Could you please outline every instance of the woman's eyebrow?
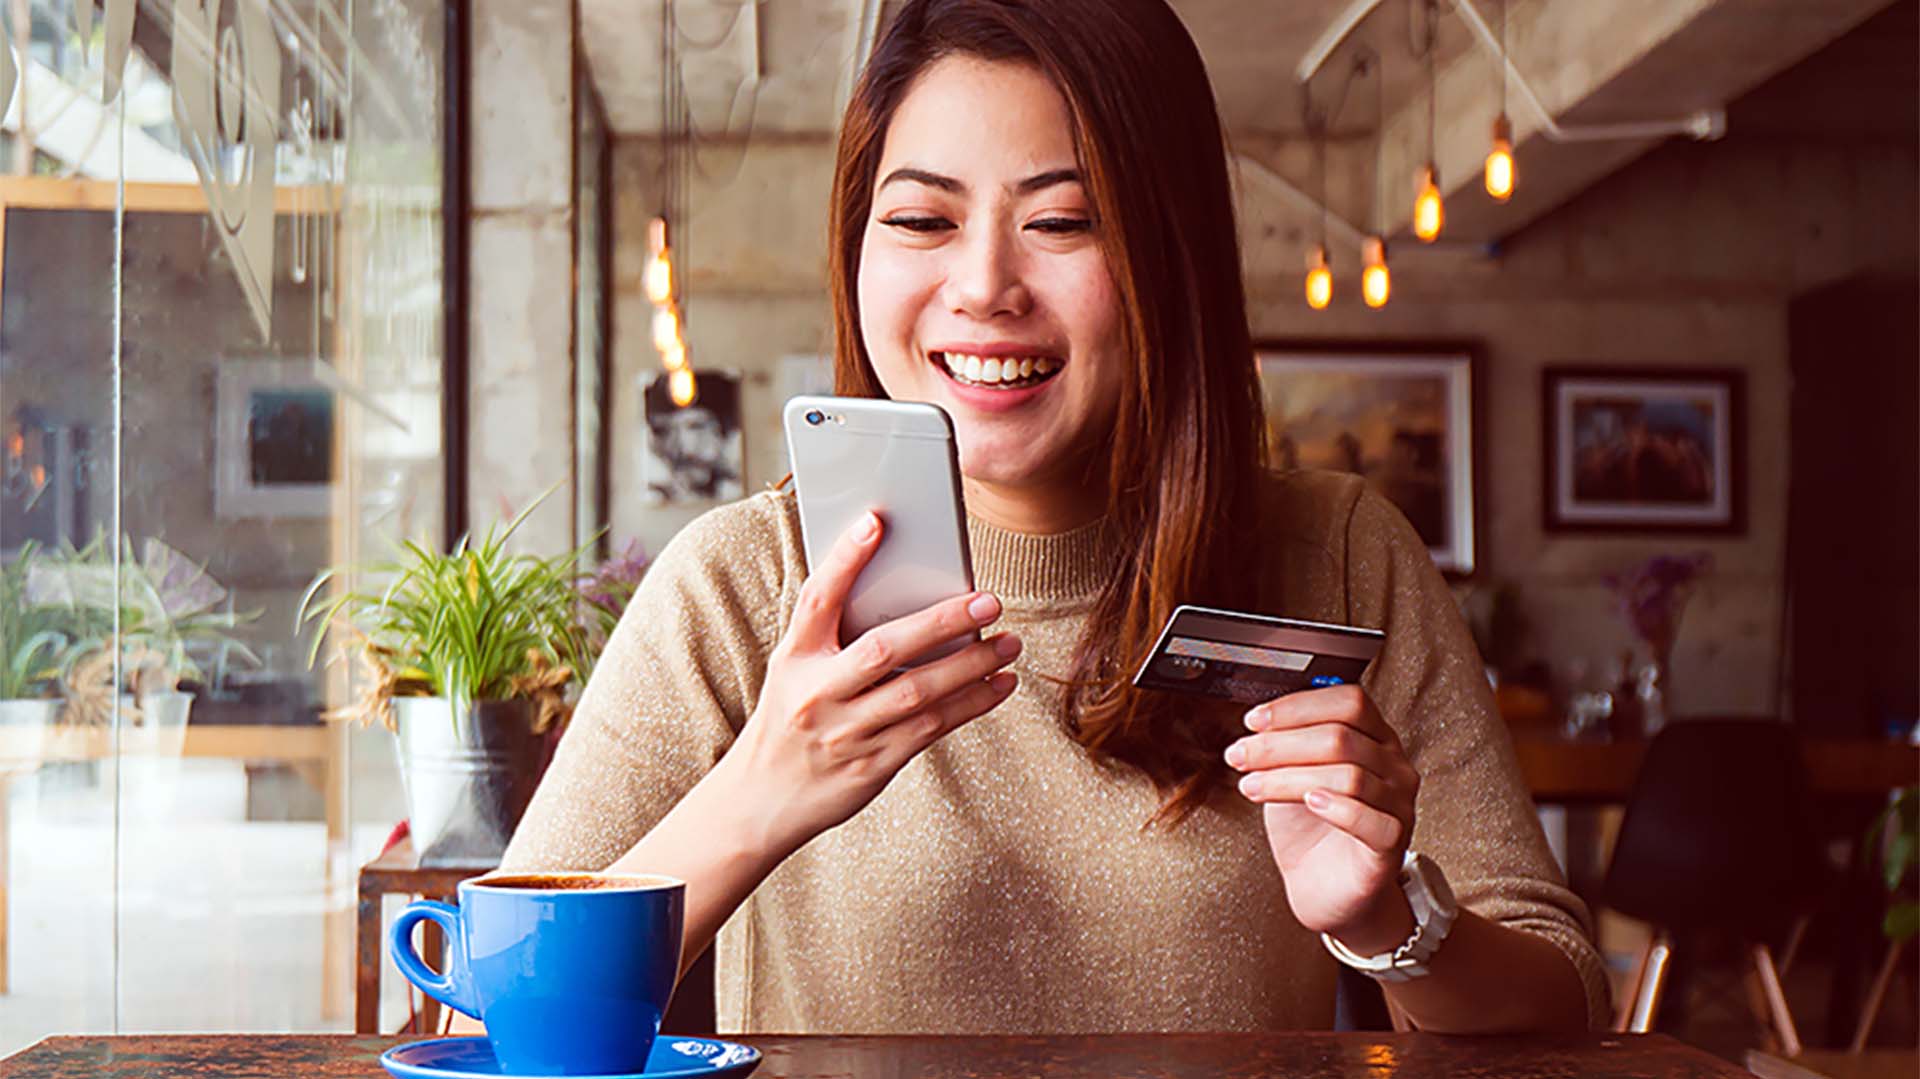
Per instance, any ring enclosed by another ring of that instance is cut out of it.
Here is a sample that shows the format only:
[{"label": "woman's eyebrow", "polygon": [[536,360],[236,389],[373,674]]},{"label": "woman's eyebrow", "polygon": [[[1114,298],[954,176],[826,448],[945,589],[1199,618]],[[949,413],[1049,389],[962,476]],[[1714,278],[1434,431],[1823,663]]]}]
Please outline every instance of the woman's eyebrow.
[{"label": "woman's eyebrow", "polygon": [[1076,168],[1062,168],[1044,172],[1019,182],[1015,187],[1016,192],[1022,195],[1030,194],[1062,183],[1080,183],[1083,179]]},{"label": "woman's eyebrow", "polygon": [[[968,190],[967,185],[955,178],[912,167],[902,167],[890,172],[878,187],[883,188],[897,181],[915,182],[951,193],[965,195]],[[1083,182],[1081,175],[1076,168],[1061,168],[1043,172],[1012,185],[1012,190],[1021,195],[1027,195],[1059,184]]]},{"label": "woman's eyebrow", "polygon": [[897,181],[908,181],[920,183],[941,190],[957,194],[964,194],[967,190],[966,185],[957,179],[920,169],[909,167],[902,167],[891,172],[878,187],[883,188]]}]

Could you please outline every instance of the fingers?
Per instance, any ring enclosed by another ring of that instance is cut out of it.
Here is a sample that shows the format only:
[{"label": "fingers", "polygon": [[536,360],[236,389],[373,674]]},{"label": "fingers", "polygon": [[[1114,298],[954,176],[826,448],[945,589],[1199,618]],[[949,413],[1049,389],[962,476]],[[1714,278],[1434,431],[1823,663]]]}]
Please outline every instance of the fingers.
[{"label": "fingers", "polygon": [[1326,722],[1310,726],[1251,734],[1230,745],[1225,754],[1226,762],[1238,771],[1252,772],[1306,765],[1353,763],[1384,780],[1407,781],[1417,780],[1411,765],[1397,748],[1385,745],[1352,726],[1337,722]]},{"label": "fingers", "polygon": [[869,511],[837,540],[819,566],[813,567],[801,588],[787,638],[795,648],[805,650],[830,650],[838,647],[842,608],[855,581],[877,549],[882,529],[878,516]]},{"label": "fingers", "polygon": [[976,592],[944,600],[920,611],[870,629],[846,647],[822,688],[832,695],[851,698],[889,674],[937,646],[975,633],[1001,616],[1001,603],[992,594]]},{"label": "fingers", "polygon": [[1302,803],[1310,792],[1321,791],[1357,799],[1377,808],[1396,813],[1403,808],[1410,809],[1409,801],[1397,786],[1357,765],[1343,763],[1282,768],[1248,773],[1240,778],[1237,788],[1250,800],[1261,803]]},{"label": "fingers", "polygon": [[1331,722],[1346,724],[1383,744],[1399,747],[1399,739],[1360,686],[1350,684],[1297,692],[1264,703],[1250,710],[1245,717],[1246,727],[1255,732],[1281,730]]},{"label": "fingers", "polygon": [[1003,671],[951,695],[907,720],[884,729],[875,737],[875,752],[881,767],[890,775],[940,739],[966,723],[987,713],[1004,701],[1017,686],[1017,677],[1013,672]]},{"label": "fingers", "polygon": [[1355,798],[1316,789],[1305,796],[1304,803],[1309,811],[1329,824],[1354,837],[1380,854],[1395,854],[1409,828],[1402,820]]},{"label": "fingers", "polygon": [[868,736],[900,720],[930,710],[950,696],[977,684],[1018,657],[1023,643],[1013,634],[1000,634],[988,640],[974,644],[959,652],[901,675],[867,692],[853,702],[855,708],[864,713],[860,732]]}]

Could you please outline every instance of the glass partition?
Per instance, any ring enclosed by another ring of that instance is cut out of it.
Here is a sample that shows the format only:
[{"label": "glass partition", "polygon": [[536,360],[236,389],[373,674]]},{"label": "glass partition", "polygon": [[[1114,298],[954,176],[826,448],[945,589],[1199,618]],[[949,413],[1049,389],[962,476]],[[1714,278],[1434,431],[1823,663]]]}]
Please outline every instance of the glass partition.
[{"label": "glass partition", "polygon": [[6,454],[0,526],[0,1056],[55,1032],[351,1029],[353,868],[374,855],[404,811],[387,735],[329,721],[322,713],[357,692],[338,668],[308,665],[308,634],[294,623],[305,588],[324,568],[376,558],[400,539],[442,539],[444,254],[442,241],[445,11],[423,0],[167,0],[7,0],[0,95],[0,412]]}]

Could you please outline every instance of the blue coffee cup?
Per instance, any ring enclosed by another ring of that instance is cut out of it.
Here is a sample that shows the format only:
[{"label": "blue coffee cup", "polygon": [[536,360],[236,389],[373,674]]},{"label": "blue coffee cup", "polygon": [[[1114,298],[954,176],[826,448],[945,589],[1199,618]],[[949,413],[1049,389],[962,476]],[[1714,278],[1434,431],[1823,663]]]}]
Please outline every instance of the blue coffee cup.
[{"label": "blue coffee cup", "polygon": [[[684,915],[685,883],[664,876],[557,873],[483,877],[460,882],[457,907],[431,900],[412,902],[391,926],[388,951],[401,972],[426,994],[484,1023],[497,1060],[504,1073],[524,1075],[600,1075],[643,1072],[679,971]],[[446,940],[444,972],[429,970],[412,945],[412,928],[423,919],[437,923]]]}]

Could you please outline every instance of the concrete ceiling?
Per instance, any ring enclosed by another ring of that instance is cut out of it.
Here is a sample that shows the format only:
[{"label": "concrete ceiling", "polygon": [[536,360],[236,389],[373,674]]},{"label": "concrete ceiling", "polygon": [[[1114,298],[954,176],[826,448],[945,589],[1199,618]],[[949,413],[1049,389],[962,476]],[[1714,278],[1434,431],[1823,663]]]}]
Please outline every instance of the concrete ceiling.
[{"label": "concrete ceiling", "polygon": [[[1502,207],[1471,191],[1500,99],[1499,68],[1453,4],[1470,3],[1495,30],[1505,18],[1511,57],[1559,125],[1674,119],[1695,110],[1717,108],[1819,49],[1885,6],[1890,0],[1506,0],[1446,0],[1436,29],[1439,121],[1435,155],[1448,196],[1450,238],[1488,241],[1513,232],[1657,144],[1658,140],[1558,141],[1519,97],[1509,93],[1522,179],[1516,200]],[[883,30],[902,0],[679,0],[673,5],[689,109],[699,138],[820,138],[834,131],[864,25]],[[1294,73],[1301,58],[1352,0],[1172,0],[1206,59],[1223,118],[1234,143],[1290,183],[1303,185],[1302,98]],[[1317,101],[1333,97],[1362,52],[1376,57],[1376,73],[1353,85],[1334,132],[1364,159],[1372,181],[1346,202],[1357,225],[1394,234],[1404,229],[1415,178],[1428,153],[1427,69],[1412,47],[1422,28],[1411,0],[1384,0],[1330,58],[1313,84]],[[581,0],[582,36],[591,70],[616,134],[646,137],[661,130],[661,0]]]}]

